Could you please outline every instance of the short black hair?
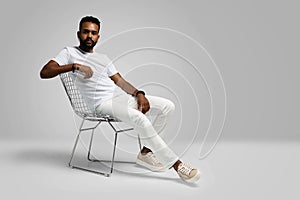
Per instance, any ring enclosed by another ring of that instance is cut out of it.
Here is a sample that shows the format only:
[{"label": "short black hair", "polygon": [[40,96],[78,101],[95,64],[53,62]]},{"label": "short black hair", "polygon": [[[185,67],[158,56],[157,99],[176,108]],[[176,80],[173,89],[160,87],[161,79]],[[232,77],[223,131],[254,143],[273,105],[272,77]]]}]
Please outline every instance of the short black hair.
[{"label": "short black hair", "polygon": [[80,21],[79,26],[79,31],[80,31],[84,22],[91,22],[96,24],[97,25],[98,25],[100,31],[100,22],[98,18],[91,16],[87,16],[83,17]]}]

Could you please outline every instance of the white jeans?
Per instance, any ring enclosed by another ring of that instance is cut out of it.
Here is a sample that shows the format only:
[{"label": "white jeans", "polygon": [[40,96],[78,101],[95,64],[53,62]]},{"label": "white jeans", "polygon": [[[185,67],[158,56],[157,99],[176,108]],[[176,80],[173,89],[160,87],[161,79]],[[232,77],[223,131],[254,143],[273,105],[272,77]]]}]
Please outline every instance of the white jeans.
[{"label": "white jeans", "polygon": [[[174,104],[169,100],[164,98],[153,96],[146,96],[150,104],[150,110],[145,114],[138,110],[137,109],[137,102],[136,98],[126,94],[125,94],[106,101],[100,104],[96,109],[97,112],[103,114],[107,114],[115,117],[133,127],[135,131],[137,131],[141,139],[145,146],[151,149],[159,161],[166,167],[170,167],[178,160],[178,156],[171,150],[159,135],[164,131],[168,119],[173,112],[175,108]],[[156,119],[151,119],[154,115]]]}]

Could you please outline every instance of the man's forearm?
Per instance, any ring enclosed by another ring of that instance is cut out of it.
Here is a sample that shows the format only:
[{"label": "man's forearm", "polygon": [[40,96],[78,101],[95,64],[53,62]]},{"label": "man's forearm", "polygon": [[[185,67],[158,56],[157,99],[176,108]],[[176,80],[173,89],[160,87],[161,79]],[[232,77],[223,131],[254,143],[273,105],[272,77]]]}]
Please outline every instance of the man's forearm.
[{"label": "man's forearm", "polygon": [[116,74],[110,77],[118,87],[119,87],[124,91],[129,94],[133,95],[131,96],[136,96],[136,94],[138,91],[135,87],[128,82],[118,73],[116,73]]},{"label": "man's forearm", "polygon": [[117,84],[121,89],[127,93],[133,95],[131,96],[136,96],[136,94],[138,91],[135,87],[130,84],[130,83],[123,79],[119,80]]},{"label": "man's forearm", "polygon": [[73,64],[71,64],[60,66],[56,63],[53,61],[51,62],[50,60],[50,62],[46,64],[43,68],[40,73],[40,77],[43,78],[51,78],[55,77],[60,74],[63,73],[67,72],[72,71]]}]

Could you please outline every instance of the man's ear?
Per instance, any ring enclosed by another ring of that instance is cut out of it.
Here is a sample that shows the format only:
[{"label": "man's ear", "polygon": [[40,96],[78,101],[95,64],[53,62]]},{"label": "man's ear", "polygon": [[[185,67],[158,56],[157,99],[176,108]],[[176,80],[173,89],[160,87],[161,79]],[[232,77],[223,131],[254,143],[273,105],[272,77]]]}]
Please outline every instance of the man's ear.
[{"label": "man's ear", "polygon": [[77,38],[80,39],[80,31],[77,31]]}]

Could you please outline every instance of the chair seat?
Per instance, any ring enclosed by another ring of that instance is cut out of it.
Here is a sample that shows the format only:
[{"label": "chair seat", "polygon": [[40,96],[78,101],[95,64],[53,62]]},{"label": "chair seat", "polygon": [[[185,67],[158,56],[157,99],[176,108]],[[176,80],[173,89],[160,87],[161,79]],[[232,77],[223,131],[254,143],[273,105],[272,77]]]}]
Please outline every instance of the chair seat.
[{"label": "chair seat", "polygon": [[104,114],[100,114],[92,113],[94,114],[86,113],[81,113],[75,112],[78,116],[84,119],[92,121],[105,121],[116,122],[120,122],[122,121],[110,115]]}]

